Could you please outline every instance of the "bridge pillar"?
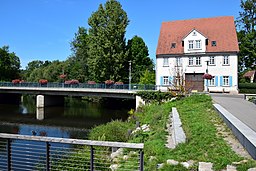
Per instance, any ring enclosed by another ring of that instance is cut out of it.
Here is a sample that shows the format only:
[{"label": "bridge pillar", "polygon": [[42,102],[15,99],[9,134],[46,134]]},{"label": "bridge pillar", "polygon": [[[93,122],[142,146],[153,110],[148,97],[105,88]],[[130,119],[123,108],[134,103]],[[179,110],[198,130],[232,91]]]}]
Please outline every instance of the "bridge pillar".
[{"label": "bridge pillar", "polygon": [[17,94],[5,93],[0,93],[0,104],[19,104],[21,101],[21,94]]},{"label": "bridge pillar", "polygon": [[144,105],[145,105],[145,101],[140,97],[142,96],[137,96],[136,94],[136,110],[137,110],[139,106]]},{"label": "bridge pillar", "polygon": [[39,108],[41,108],[49,106],[55,106],[64,105],[64,96],[60,96],[46,95],[37,95],[36,103],[36,107]]}]

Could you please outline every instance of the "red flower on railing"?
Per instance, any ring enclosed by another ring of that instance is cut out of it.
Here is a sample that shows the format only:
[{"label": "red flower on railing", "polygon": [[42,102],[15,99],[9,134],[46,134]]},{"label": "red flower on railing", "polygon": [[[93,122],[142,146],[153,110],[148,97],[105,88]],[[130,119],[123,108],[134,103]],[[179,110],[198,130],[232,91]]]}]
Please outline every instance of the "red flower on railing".
[{"label": "red flower on railing", "polygon": [[66,74],[62,74],[59,76],[61,79],[64,79],[68,76]]},{"label": "red flower on railing", "polygon": [[44,79],[40,79],[39,82],[39,83],[43,85],[48,83],[48,80]]},{"label": "red flower on railing", "polygon": [[20,83],[20,79],[15,79],[11,81],[13,82],[11,83],[15,84],[19,84]]},{"label": "red flower on railing", "polygon": [[94,81],[88,81],[87,84],[96,84],[96,82]]},{"label": "red flower on railing", "polygon": [[116,82],[115,85],[123,85],[125,83],[121,82]]},{"label": "red flower on railing", "polygon": [[77,80],[69,80],[65,81],[65,84],[79,84],[79,81]]},{"label": "red flower on railing", "polygon": [[114,81],[112,80],[106,80],[105,83],[106,85],[110,85],[114,84]]},{"label": "red flower on railing", "polygon": [[203,75],[203,79],[208,79],[209,80],[213,78],[214,77],[210,74],[206,73]]}]

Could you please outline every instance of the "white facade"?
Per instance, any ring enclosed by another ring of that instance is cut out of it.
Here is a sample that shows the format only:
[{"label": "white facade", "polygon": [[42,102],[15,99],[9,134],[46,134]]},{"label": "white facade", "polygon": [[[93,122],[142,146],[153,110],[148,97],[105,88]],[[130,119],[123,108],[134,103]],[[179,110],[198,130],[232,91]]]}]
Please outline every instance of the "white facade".
[{"label": "white facade", "polygon": [[170,54],[158,55],[156,59],[156,84],[163,90],[167,90],[167,87],[171,87],[174,86],[174,80],[178,72],[182,75],[185,80],[186,75],[202,75],[208,72],[214,78],[210,80],[203,80],[204,91],[217,92],[223,92],[238,93],[238,60],[236,52],[215,52],[207,53],[207,46],[214,46],[218,45],[218,42],[212,41],[208,42],[208,38],[196,30],[192,30],[189,34],[182,39],[182,43],[184,48],[184,54]]}]

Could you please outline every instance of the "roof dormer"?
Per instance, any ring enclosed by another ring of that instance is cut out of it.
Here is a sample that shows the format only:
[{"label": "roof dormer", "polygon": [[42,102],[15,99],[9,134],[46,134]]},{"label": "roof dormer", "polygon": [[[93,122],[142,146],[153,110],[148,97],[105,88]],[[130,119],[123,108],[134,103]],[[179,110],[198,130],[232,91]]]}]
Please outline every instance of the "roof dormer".
[{"label": "roof dormer", "polygon": [[184,49],[184,53],[196,53],[205,52],[206,50],[206,43],[207,37],[202,34],[202,33],[195,29],[192,29],[182,40]]}]

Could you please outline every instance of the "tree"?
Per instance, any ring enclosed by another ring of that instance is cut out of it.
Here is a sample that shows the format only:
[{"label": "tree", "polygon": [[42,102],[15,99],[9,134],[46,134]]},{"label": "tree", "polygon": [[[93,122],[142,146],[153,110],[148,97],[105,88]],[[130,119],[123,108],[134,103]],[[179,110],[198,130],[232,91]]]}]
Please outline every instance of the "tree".
[{"label": "tree", "polygon": [[146,70],[150,71],[154,71],[153,70],[154,65],[152,61],[148,56],[149,54],[148,52],[148,48],[142,38],[137,36],[135,36],[130,40],[128,42],[127,48],[128,54],[128,58],[132,63],[132,82],[135,83],[139,83],[140,81],[140,77],[144,74]]},{"label": "tree", "polygon": [[128,61],[127,56],[125,50],[125,36],[126,28],[129,22],[126,12],[122,8],[121,4],[115,0],[108,0],[103,7],[101,3],[97,11],[92,14],[88,21],[89,27],[89,37],[90,41],[89,48],[89,54],[90,58],[88,60],[88,71],[90,74],[89,78],[94,81],[101,82],[110,79],[117,81],[128,81]]},{"label": "tree", "polygon": [[89,45],[89,41],[87,31],[84,27],[79,27],[78,31],[75,35],[75,37],[71,43],[71,48],[73,52],[73,55],[66,61],[68,68],[64,70],[68,73],[69,77],[70,76],[73,78],[75,78],[82,82],[88,81],[89,77],[88,79],[89,72],[88,74],[88,62],[89,54],[88,56]]},{"label": "tree", "polygon": [[141,77],[140,76],[140,80],[139,84],[155,84],[155,71],[153,70],[154,71],[149,71],[147,68]]},{"label": "tree", "polygon": [[238,39],[240,43],[239,48],[240,48],[239,59],[239,71],[241,71],[245,69],[256,69],[256,1],[254,0],[241,0],[241,4],[242,12],[239,13],[239,17],[237,21],[238,27],[242,30],[239,30],[238,35]]},{"label": "tree", "polygon": [[10,53],[9,51],[9,47],[7,46],[2,46],[4,47],[0,48],[0,80],[5,81],[9,81],[13,79],[18,78],[20,75],[20,63],[19,56],[18,58],[14,52]]}]

